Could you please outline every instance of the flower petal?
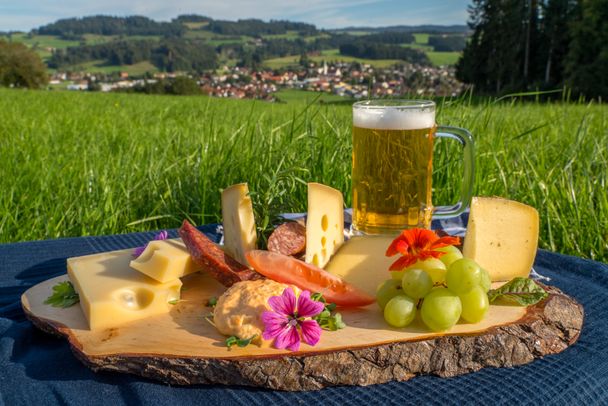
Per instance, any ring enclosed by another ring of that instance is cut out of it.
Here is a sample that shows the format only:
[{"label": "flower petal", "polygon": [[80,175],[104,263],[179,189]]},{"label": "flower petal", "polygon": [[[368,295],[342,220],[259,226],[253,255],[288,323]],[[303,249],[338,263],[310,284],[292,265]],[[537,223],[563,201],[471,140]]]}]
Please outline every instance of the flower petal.
[{"label": "flower petal", "polygon": [[322,330],[321,328],[315,320],[302,320],[300,324],[302,336],[303,341],[312,346],[316,345],[319,341],[321,336]]},{"label": "flower petal", "polygon": [[168,237],[168,232],[165,230],[161,230],[154,238],[154,240],[166,240]]},{"label": "flower petal", "polygon": [[389,271],[400,271],[417,262],[417,257],[414,255],[411,256],[409,255],[405,256],[403,256],[395,261],[389,268]]},{"label": "flower petal", "polygon": [[288,286],[283,292],[281,296],[274,296],[269,298],[268,301],[269,306],[276,312],[283,315],[288,316],[292,316],[296,309],[296,299],[295,294],[292,288]]},{"label": "flower petal", "polygon": [[407,252],[409,245],[406,239],[406,234],[408,230],[404,230],[399,236],[394,239],[387,249],[385,255],[388,257],[393,256],[399,253]]},{"label": "flower petal", "polygon": [[460,239],[459,237],[449,236],[444,236],[432,243],[431,249],[435,249],[440,248],[451,245],[460,245]]},{"label": "flower petal", "polygon": [[271,311],[264,311],[261,316],[261,319],[264,324],[265,328],[262,339],[263,338],[266,340],[272,339],[278,335],[282,329],[286,326],[289,321],[287,317]]},{"label": "flower petal", "polygon": [[300,344],[300,337],[297,330],[295,326],[290,326],[288,325],[277,335],[273,344],[275,348],[280,349],[284,349],[286,348],[293,351],[298,351]]},{"label": "flower petal", "polygon": [[310,299],[310,292],[306,290],[300,293],[298,300],[298,304],[297,309],[298,317],[312,317],[317,315],[322,312],[325,307],[323,303]]}]

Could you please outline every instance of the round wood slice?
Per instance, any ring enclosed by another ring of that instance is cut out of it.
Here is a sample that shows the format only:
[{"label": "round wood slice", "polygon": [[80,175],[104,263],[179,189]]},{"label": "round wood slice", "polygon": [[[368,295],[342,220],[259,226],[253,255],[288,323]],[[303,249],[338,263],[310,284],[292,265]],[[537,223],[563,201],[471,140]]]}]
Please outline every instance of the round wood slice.
[{"label": "round wood slice", "polygon": [[86,365],[96,371],[112,371],[130,373],[172,384],[214,384],[243,385],[293,391],[318,389],[338,385],[370,385],[394,380],[403,381],[418,375],[430,374],[448,377],[475,371],[485,367],[508,367],[525,364],[543,356],[561,352],[578,339],[583,323],[583,307],[556,288],[545,287],[551,295],[543,302],[527,308],[505,305],[492,305],[484,321],[477,324],[458,324],[447,334],[431,334],[418,320],[404,329],[392,329],[386,325],[377,306],[373,305],[363,309],[341,311],[348,328],[335,332],[325,331],[319,344],[313,348],[303,344],[300,352],[292,353],[272,348],[254,346],[225,348],[224,339],[204,317],[211,311],[205,307],[208,297],[220,295],[225,288],[204,275],[194,274],[183,279],[184,285],[182,300],[167,313],[106,330],[91,331],[79,305],[64,309],[55,308],[42,303],[51,293],[53,285],[67,279],[67,275],[52,279],[30,288],[22,297],[22,304],[27,317],[39,328],[47,332],[67,337],[74,354]]}]

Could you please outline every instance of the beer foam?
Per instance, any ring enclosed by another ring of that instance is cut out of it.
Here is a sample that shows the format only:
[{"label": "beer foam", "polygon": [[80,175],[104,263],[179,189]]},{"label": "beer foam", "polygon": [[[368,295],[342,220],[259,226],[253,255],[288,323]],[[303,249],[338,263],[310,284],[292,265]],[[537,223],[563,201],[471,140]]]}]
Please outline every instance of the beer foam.
[{"label": "beer foam", "polygon": [[391,108],[357,108],[353,109],[353,125],[356,127],[383,130],[410,130],[430,128],[435,125],[435,113],[433,110],[419,109],[402,109],[389,107]]}]

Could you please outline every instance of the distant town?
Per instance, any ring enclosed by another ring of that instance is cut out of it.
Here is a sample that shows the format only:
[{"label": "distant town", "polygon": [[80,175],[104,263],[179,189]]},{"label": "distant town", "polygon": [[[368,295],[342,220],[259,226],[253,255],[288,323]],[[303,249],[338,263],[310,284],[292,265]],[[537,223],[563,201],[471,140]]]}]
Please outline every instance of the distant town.
[{"label": "distant town", "polygon": [[[298,89],[332,94],[355,99],[413,94],[422,94],[430,96],[456,96],[462,92],[464,85],[455,78],[455,68],[451,66],[436,67],[405,63],[385,68],[378,68],[371,65],[354,62],[309,62],[305,66],[276,70],[229,66],[224,66],[211,73],[204,73],[199,76],[186,75],[198,84],[202,93],[215,97],[243,99],[260,99],[270,101],[277,101],[275,94],[281,89]],[[111,75],[104,75],[82,72],[78,73],[57,72],[51,75],[50,85],[78,91],[95,90],[104,92],[121,91],[139,88],[164,80],[170,80],[186,74],[170,73],[155,73],[146,78],[130,78],[127,72]]]}]

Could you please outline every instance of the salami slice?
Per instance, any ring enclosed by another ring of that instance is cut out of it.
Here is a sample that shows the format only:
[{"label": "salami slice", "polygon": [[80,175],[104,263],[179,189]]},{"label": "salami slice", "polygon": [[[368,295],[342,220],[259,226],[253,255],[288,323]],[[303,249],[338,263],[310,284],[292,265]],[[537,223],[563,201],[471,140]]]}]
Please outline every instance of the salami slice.
[{"label": "salami slice", "polygon": [[277,227],[269,237],[267,246],[269,251],[289,256],[296,256],[300,254],[305,250],[306,244],[306,227],[296,222],[287,222]]},{"label": "salami slice", "polygon": [[178,232],[190,254],[194,262],[214,278],[224,285],[228,287],[239,281],[261,279],[263,276],[232,258],[222,250],[206,236],[192,225],[185,219],[182,225]]}]

